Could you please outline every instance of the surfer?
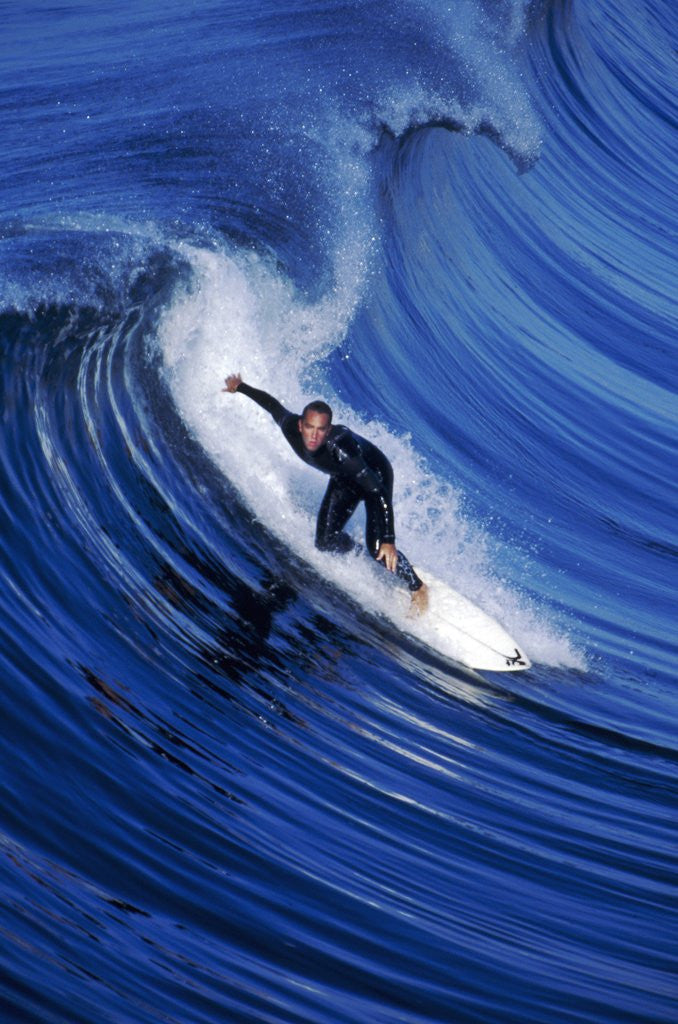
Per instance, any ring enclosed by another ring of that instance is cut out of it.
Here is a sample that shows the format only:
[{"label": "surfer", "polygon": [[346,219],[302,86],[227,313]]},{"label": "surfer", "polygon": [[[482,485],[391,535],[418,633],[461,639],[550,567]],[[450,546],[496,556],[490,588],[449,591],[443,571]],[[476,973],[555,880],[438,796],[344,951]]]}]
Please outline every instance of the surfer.
[{"label": "surfer", "polygon": [[406,557],[396,549],[392,498],[393,474],[391,464],[380,449],[345,426],[332,424],[332,409],[324,401],[314,401],[305,406],[300,415],[290,412],[274,397],[243,382],[239,374],[231,374],[225,380],[224,392],[232,393],[239,392],[250,398],[271,415],[297,456],[309,465],[329,475],[330,479],[318,513],[315,542],[320,550],[341,554],[360,548],[344,530],[346,525],[362,500],[366,505],[366,546],[371,556],[380,562],[406,584],[411,594],[411,608],[416,615],[425,612],[428,602],[428,588],[418,576]]}]

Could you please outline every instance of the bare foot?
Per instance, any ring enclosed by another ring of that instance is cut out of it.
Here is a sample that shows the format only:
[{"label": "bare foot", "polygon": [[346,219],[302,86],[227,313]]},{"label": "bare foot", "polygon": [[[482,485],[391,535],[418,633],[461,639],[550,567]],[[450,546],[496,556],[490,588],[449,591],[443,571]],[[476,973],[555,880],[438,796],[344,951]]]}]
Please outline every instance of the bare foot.
[{"label": "bare foot", "polygon": [[411,592],[411,602],[408,614],[412,617],[417,617],[425,613],[428,607],[429,600],[428,587],[424,583],[418,590]]}]

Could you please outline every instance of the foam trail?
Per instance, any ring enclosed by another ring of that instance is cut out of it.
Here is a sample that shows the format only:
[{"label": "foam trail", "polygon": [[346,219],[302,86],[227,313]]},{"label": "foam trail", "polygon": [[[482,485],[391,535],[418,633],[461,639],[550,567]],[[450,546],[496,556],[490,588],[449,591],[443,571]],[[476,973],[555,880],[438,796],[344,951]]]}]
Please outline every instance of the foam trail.
[{"label": "foam trail", "polygon": [[[292,550],[373,612],[395,616],[390,579],[365,557],[339,559],[317,551],[313,545],[315,514],[327,480],[322,475],[309,472],[282,440],[266,414],[250,401],[220,392],[226,373],[240,370],[244,379],[277,395],[289,408],[296,409],[318,394],[308,389],[309,369],[344,338],[360,288],[337,290],[315,303],[304,301],[278,272],[253,254],[229,254],[184,246],[181,251],[193,268],[193,284],[177,296],[160,324],[158,336],[168,376],[180,413],[206,451],[237,488],[253,513]],[[408,439],[396,437],[380,422],[365,422],[324,387],[324,394],[334,406],[336,422],[347,422],[381,446],[395,467],[395,502],[400,546],[424,572],[427,566],[494,615],[527,646],[532,657],[547,663],[581,667],[581,658],[513,592],[491,575],[488,538],[460,514],[458,496],[448,484],[429,473]],[[359,534],[363,524],[357,515],[352,528]]]}]

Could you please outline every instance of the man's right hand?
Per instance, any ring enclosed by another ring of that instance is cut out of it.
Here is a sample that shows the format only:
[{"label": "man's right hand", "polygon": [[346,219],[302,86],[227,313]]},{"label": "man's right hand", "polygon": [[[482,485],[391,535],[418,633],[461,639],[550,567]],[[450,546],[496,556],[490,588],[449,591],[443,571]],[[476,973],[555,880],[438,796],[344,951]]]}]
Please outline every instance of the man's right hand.
[{"label": "man's right hand", "polygon": [[238,387],[242,381],[241,375],[238,373],[229,375],[225,380],[226,387],[221,389],[223,392],[234,393],[237,391]]}]

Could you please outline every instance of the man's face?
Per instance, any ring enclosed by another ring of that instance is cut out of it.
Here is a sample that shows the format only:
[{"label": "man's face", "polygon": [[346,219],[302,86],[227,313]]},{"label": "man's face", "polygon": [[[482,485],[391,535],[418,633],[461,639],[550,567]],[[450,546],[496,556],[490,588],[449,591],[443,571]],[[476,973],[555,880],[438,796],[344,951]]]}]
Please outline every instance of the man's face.
[{"label": "man's face", "polygon": [[303,419],[299,418],[299,428],[304,446],[309,452],[315,452],[324,444],[330,429],[330,419],[327,414],[314,411],[308,411]]}]

